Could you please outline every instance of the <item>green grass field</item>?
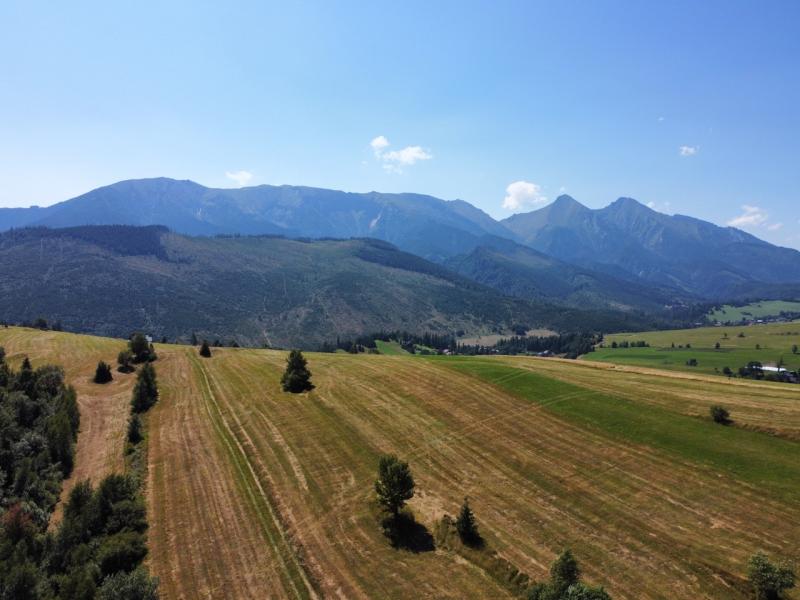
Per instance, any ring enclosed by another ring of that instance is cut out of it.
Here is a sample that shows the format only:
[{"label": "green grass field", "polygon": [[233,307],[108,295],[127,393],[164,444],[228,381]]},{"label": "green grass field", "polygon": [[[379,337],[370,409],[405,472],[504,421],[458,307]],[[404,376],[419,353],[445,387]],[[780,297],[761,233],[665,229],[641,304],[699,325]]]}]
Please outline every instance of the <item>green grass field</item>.
[{"label": "green grass field", "polygon": [[[584,357],[585,359],[624,364],[719,375],[727,365],[735,372],[750,361],[758,361],[765,365],[775,365],[783,359],[785,367],[793,370],[800,369],[800,354],[793,354],[792,347],[800,344],[800,320],[796,322],[746,326],[707,327],[694,329],[606,335],[603,347]],[[637,348],[610,348],[612,342],[634,342],[645,340],[651,347]],[[697,367],[690,367],[685,363],[692,358],[698,361]],[[714,348],[718,342],[721,348]]]},{"label": "green grass field", "polygon": [[800,302],[788,301],[763,301],[738,307],[731,305],[725,305],[709,313],[708,317],[721,323],[731,322],[733,323],[751,319],[761,319],[767,317],[779,316],[783,312],[800,312]]},{"label": "green grass field", "polygon": [[394,341],[390,341],[388,342],[380,340],[376,340],[376,345],[378,350],[380,354],[387,355],[406,355],[410,354],[402,348],[398,342]]}]

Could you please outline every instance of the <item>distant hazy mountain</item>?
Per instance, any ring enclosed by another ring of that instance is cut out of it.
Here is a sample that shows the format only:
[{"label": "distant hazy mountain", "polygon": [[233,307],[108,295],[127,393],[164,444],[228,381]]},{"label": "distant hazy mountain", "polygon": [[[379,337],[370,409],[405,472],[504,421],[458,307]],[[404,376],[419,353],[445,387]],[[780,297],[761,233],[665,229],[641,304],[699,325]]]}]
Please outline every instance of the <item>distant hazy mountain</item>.
[{"label": "distant hazy mountain", "polygon": [[403,249],[432,260],[440,261],[449,256],[469,251],[475,247],[477,239],[486,234],[514,237],[506,228],[478,209],[462,201],[447,202],[433,197],[415,194],[352,193],[316,188],[266,185],[237,189],[213,189],[188,181],[159,178],[123,181],[46,208],[16,209],[0,209],[0,231],[24,225],[58,227],[113,224],[136,225],[163,225],[176,232],[192,235],[233,234],[281,234],[292,237],[333,238],[370,237],[387,241]]},{"label": "distant hazy mountain", "polygon": [[568,196],[561,196],[552,204],[536,211],[512,216],[502,222],[526,245],[564,261],[624,278],[674,287],[709,298],[724,298],[743,294],[745,290],[778,288],[780,284],[800,282],[800,251],[774,246],[740,230],[729,227],[720,227],[704,221],[681,215],[670,216],[654,211],[631,198],[621,198],[603,209],[591,210]]},{"label": "distant hazy mountain", "polygon": [[97,226],[60,229],[32,228],[0,234],[0,320],[23,321],[40,317],[61,321],[69,330],[126,337],[133,329],[188,340],[193,331],[206,338],[235,339],[245,344],[314,347],[322,341],[384,330],[484,333],[509,330],[515,324],[564,330],[588,328],[610,331],[643,326],[645,321],[613,312],[568,310],[544,303],[511,298],[381,241],[364,239],[304,241],[272,237],[184,237],[160,227]]},{"label": "distant hazy mountain", "polygon": [[[280,234],[288,237],[333,238],[369,237],[387,241],[403,250],[454,269],[460,273],[508,294],[593,306],[651,309],[678,300],[782,296],[800,288],[800,251],[776,247],[738,229],[721,227],[691,217],[660,214],[632,199],[623,198],[600,210],[592,210],[564,195],[547,207],[498,222],[465,201],[447,201],[419,194],[354,193],[305,187],[265,185],[238,189],[212,189],[192,182],[160,178],[119,182],[47,208],[0,209],[0,231],[23,226],[68,227],[94,224],[163,225],[176,232],[191,235],[236,234]],[[551,262],[506,240],[525,245],[557,261]]]}]

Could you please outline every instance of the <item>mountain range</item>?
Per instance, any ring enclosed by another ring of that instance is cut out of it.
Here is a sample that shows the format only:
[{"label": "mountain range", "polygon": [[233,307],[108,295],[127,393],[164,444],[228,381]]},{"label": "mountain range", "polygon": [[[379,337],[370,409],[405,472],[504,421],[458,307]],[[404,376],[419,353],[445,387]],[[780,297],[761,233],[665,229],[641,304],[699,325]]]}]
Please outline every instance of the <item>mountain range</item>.
[{"label": "mountain range", "polygon": [[[321,240],[375,239],[437,267],[437,276],[458,277],[461,283],[472,280],[485,294],[490,288],[501,297],[514,297],[542,306],[559,306],[592,311],[611,311],[662,318],[676,306],[758,297],[794,297],[800,295],[800,251],[777,247],[735,228],[718,226],[691,217],[661,214],[630,198],[621,198],[603,209],[591,209],[564,195],[546,207],[499,221],[463,200],[447,201],[419,194],[354,193],[307,187],[265,185],[235,189],[208,188],[191,181],[157,178],[119,182],[48,207],[0,209],[0,231],[34,227],[64,228],[94,225],[162,226],[182,236],[264,235]],[[314,255],[317,260],[339,260],[342,256],[324,252]]]}]

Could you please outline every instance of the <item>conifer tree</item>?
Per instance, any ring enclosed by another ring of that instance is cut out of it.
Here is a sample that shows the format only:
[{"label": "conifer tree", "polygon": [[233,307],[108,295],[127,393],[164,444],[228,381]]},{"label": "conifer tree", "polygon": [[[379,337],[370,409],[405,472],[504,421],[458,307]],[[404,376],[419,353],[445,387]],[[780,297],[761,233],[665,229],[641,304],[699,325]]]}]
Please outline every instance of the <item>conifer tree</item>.
[{"label": "conifer tree", "polygon": [[129,420],[127,435],[128,441],[132,444],[138,444],[143,439],[142,430],[142,423],[139,415],[134,413]]},{"label": "conifer tree", "polygon": [[103,361],[100,361],[97,366],[96,371],[94,378],[94,382],[100,384],[104,384],[110,382],[113,378],[110,365],[109,365]]},{"label": "conifer tree", "polygon": [[139,372],[137,377],[137,381],[134,387],[131,401],[132,411],[138,413],[147,411],[158,399],[158,390],[155,370],[151,363],[146,363]]},{"label": "conifer tree", "polygon": [[133,361],[133,357],[130,351],[126,350],[122,350],[118,355],[117,359],[118,367],[118,371],[125,373],[128,373],[134,370],[132,363]]},{"label": "conifer tree", "polygon": [[552,586],[558,595],[565,593],[570,586],[577,583],[580,578],[580,569],[574,556],[570,550],[566,549],[558,557],[551,567],[550,573]]},{"label": "conifer tree", "polygon": [[465,498],[455,525],[462,542],[468,545],[480,545],[481,537],[478,531],[477,523],[473,512],[469,504],[468,498]]},{"label": "conifer tree", "polygon": [[144,335],[140,333],[136,333],[131,338],[129,342],[129,348],[133,356],[135,362],[143,362],[148,360],[149,358],[151,346]]},{"label": "conifer tree", "polygon": [[201,347],[199,351],[200,356],[207,358],[211,358],[211,351],[208,342],[204,339]]},{"label": "conifer tree", "polygon": [[299,393],[313,389],[314,387],[310,380],[311,374],[307,367],[307,362],[300,350],[292,350],[288,356],[286,369],[281,379],[282,390],[293,393]]}]

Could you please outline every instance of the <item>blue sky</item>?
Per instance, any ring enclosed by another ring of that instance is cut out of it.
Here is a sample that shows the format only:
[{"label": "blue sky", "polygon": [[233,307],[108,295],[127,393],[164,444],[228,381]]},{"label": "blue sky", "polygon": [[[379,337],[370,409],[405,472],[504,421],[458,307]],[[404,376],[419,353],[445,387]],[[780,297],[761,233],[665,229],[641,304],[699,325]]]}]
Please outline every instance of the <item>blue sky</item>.
[{"label": "blue sky", "polygon": [[212,2],[47,2],[7,0],[0,5],[0,206],[46,205],[121,179],[158,176],[192,179],[209,186],[299,184],[358,191],[412,191],[468,200],[498,218],[535,208],[565,192],[592,207],[601,207],[620,196],[631,196],[664,212],[689,214],[721,224],[734,223],[776,244],[800,246],[800,2],[603,2],[321,2],[284,3]]}]

